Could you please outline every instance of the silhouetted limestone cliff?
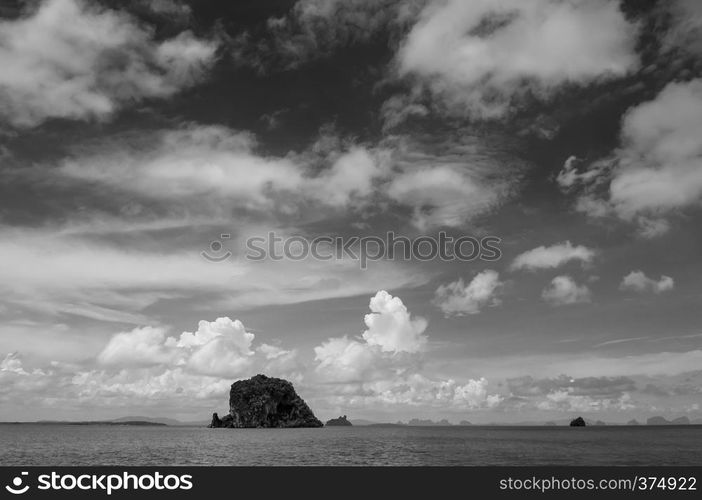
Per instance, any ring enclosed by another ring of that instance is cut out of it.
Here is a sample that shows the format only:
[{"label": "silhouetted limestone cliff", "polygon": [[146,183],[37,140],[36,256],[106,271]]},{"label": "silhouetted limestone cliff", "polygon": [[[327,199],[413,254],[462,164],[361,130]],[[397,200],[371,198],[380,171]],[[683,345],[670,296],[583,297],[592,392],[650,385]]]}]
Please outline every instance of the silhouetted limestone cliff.
[{"label": "silhouetted limestone cliff", "polygon": [[581,417],[577,417],[577,418],[572,420],[569,425],[573,427],[582,427],[586,426],[586,424],[585,420]]},{"label": "silhouetted limestone cliff", "polygon": [[247,380],[243,380],[232,383],[229,403],[230,413],[221,419],[214,413],[210,428],[273,428],[296,427],[323,427],[322,422],[317,419],[309,407],[296,393],[291,383],[283,379],[271,378],[260,374]]},{"label": "silhouetted limestone cliff", "polygon": [[352,423],[348,420],[346,414],[335,419],[331,419],[327,421],[325,425],[328,426],[352,426]]}]

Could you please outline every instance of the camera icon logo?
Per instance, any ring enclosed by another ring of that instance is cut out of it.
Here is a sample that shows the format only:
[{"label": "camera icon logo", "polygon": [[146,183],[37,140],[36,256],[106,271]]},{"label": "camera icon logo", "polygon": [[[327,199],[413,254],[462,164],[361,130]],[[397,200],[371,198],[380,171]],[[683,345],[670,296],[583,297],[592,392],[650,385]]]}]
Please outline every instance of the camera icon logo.
[{"label": "camera icon logo", "polygon": [[[211,262],[221,262],[229,258],[233,253],[224,248],[224,244],[219,240],[213,240],[209,246],[209,251],[202,251],[201,254],[202,257]],[[221,240],[227,240],[231,238],[231,234],[221,234],[220,237]]]},{"label": "camera icon logo", "polygon": [[6,490],[12,494],[19,495],[26,493],[29,489],[29,484],[22,487],[23,481],[23,476],[28,476],[28,472],[24,471],[20,473],[20,476],[16,476],[12,481],[12,485],[5,485]]}]

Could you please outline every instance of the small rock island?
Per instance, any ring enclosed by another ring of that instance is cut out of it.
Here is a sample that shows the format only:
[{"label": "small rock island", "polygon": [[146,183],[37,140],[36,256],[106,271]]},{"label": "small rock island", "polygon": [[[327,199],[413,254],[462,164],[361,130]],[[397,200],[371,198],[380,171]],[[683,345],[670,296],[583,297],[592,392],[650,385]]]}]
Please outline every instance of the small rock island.
[{"label": "small rock island", "polygon": [[580,416],[572,420],[569,425],[572,427],[585,427],[586,425],[586,421]]},{"label": "small rock island", "polygon": [[348,420],[346,415],[344,415],[337,418],[328,420],[325,425],[328,426],[352,426],[352,423]]},{"label": "small rock island", "polygon": [[213,414],[209,428],[282,428],[305,427],[322,427],[323,423],[317,419],[310,408],[297,394],[289,381],[260,374],[246,380],[241,380],[233,383],[230,390],[229,407],[229,413],[220,419],[217,413]]}]

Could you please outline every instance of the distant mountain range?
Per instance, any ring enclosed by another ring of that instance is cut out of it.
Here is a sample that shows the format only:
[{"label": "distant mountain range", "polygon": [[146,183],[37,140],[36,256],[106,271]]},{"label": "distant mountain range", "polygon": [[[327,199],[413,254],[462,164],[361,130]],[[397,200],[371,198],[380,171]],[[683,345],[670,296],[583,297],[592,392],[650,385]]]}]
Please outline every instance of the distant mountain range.
[{"label": "distant mountain range", "polygon": [[[412,419],[407,423],[400,421],[393,423],[385,423],[362,419],[354,419],[350,420],[354,426],[374,426],[378,427],[413,426],[429,426],[434,427],[457,426],[482,425],[489,426],[568,426],[571,420],[570,418],[547,421],[526,421],[503,423],[474,424],[465,420],[461,420],[459,424],[453,424],[444,419],[439,421],[435,421],[428,419]],[[646,425],[702,425],[702,418],[690,419],[685,416],[671,420],[659,416],[649,418],[646,422]],[[625,423],[619,422],[607,422],[600,420],[593,420],[585,418],[586,426],[642,425],[638,420],[632,419]]]},{"label": "distant mountain range", "polygon": [[168,418],[151,417],[141,416],[126,416],[110,420],[81,421],[53,420],[25,421],[21,422],[1,422],[3,423],[26,424],[52,424],[75,425],[107,425],[146,426],[205,426],[210,422],[206,421],[194,421],[186,422]]},{"label": "distant mountain range", "polygon": [[175,419],[162,417],[129,416],[113,419],[111,422],[135,421],[143,421],[164,424],[170,426],[205,426],[211,422],[209,420],[189,421],[180,421]]},{"label": "distant mountain range", "polygon": [[[401,421],[395,422],[380,422],[364,419],[349,419],[353,426],[394,427],[404,426],[415,427],[439,427],[479,425],[492,426],[569,426],[570,418],[547,421],[526,421],[503,423],[473,424],[466,420],[462,420],[457,424],[453,424],[445,419],[435,421],[428,419],[411,419],[406,423]],[[8,423],[64,424],[77,425],[122,425],[143,426],[154,425],[177,426],[191,426],[204,427],[210,422],[205,420],[195,421],[181,421],[176,419],[161,417],[133,416],[126,416],[110,420],[86,421],[72,421],[42,420],[34,422],[3,422]],[[685,416],[669,420],[661,416],[654,416],[646,420],[645,424],[650,426],[671,425],[702,425],[702,418],[695,418],[691,419]],[[585,418],[586,426],[619,425],[645,425],[635,418],[625,423],[615,422],[606,422],[599,420],[593,420]]]}]

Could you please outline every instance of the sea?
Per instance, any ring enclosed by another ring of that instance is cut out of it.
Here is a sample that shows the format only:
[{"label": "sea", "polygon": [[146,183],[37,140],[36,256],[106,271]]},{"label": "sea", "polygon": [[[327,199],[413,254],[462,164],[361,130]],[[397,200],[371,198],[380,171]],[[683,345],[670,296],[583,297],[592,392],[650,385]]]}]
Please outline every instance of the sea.
[{"label": "sea", "polygon": [[523,426],[381,427],[360,426],[307,429],[209,429],[201,427],[34,424],[0,424],[0,465],[43,466],[115,465],[124,466],[189,466],[193,465],[222,466],[238,465],[243,466],[472,466],[495,465],[698,465],[702,465],[702,426],[597,426],[580,428]]}]

